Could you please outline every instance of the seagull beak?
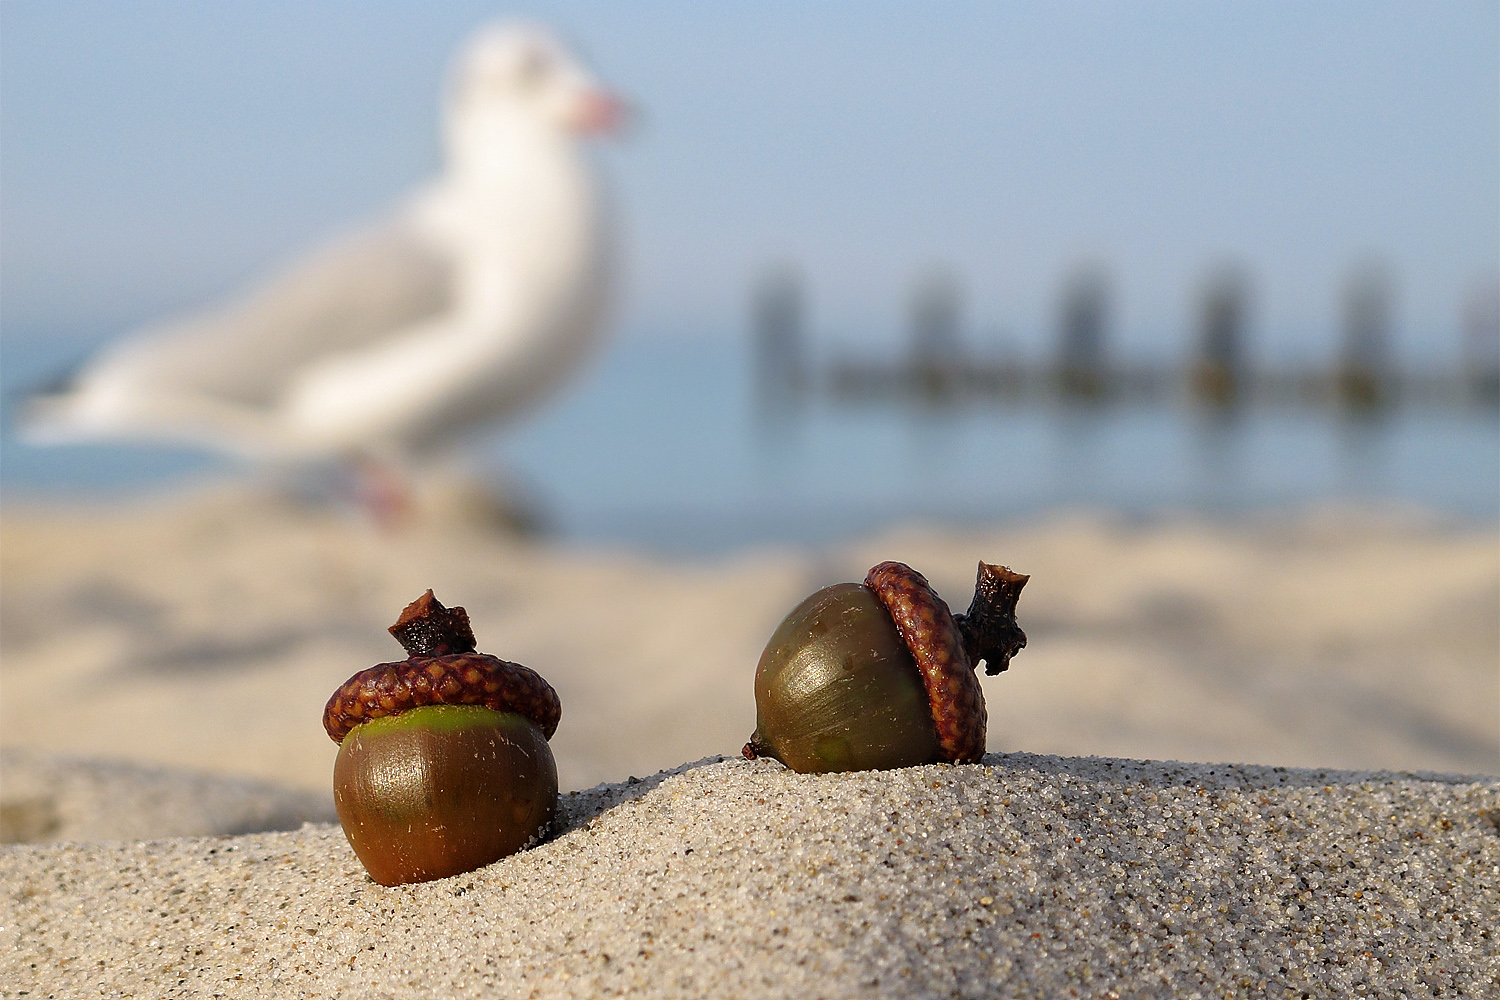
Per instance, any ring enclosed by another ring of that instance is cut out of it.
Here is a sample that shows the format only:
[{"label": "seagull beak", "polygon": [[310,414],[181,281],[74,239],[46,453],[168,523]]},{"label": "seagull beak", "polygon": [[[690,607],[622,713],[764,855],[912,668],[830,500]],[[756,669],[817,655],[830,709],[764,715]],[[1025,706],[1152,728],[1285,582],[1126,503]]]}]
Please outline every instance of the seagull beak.
[{"label": "seagull beak", "polygon": [[569,118],[571,126],[581,133],[592,135],[617,135],[630,119],[630,109],[626,102],[618,96],[599,89],[583,90],[576,100]]}]

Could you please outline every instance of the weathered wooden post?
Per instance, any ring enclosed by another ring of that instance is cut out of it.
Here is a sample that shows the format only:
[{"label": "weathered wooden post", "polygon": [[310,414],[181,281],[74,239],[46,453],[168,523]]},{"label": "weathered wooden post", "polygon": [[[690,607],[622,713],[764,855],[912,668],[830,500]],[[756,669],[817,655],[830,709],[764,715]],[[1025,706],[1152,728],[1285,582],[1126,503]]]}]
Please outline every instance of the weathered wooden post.
[{"label": "weathered wooden post", "polygon": [[1101,399],[1108,391],[1108,371],[1106,351],[1109,287],[1104,273],[1098,267],[1085,267],[1076,272],[1065,286],[1061,304],[1057,377],[1059,391],[1066,398],[1093,400]]},{"label": "weathered wooden post", "polygon": [[1390,335],[1392,298],[1390,278],[1384,268],[1377,264],[1368,264],[1355,271],[1349,280],[1345,290],[1341,357],[1336,380],[1338,398],[1347,408],[1357,411],[1371,411],[1389,403],[1392,390],[1391,380]]},{"label": "weathered wooden post", "polygon": [[920,279],[911,299],[911,371],[914,387],[919,396],[930,401],[949,399],[959,388],[963,360],[959,329],[962,296],[956,279],[947,269],[936,269]]},{"label": "weathered wooden post", "polygon": [[1246,326],[1248,309],[1248,284],[1240,268],[1224,267],[1208,281],[1203,296],[1199,317],[1198,342],[1191,378],[1193,394],[1200,403],[1217,408],[1226,408],[1241,400],[1245,391]]},{"label": "weathered wooden post", "polygon": [[779,266],[767,272],[759,282],[752,295],[751,319],[758,398],[764,403],[774,403],[802,395],[807,387],[808,378],[805,365],[804,326],[805,295],[800,271],[790,266]]}]

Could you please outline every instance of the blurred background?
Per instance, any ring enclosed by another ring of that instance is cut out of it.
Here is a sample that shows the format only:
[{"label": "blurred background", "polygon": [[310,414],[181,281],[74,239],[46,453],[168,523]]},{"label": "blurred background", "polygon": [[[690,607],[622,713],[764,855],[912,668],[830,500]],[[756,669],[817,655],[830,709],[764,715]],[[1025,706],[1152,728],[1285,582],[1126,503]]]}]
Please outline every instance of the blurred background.
[{"label": "blurred background", "polygon": [[[1367,752],[1338,744],[1154,742],[1144,722],[1117,740],[1052,740],[1054,752],[1239,755],[1284,762],[1490,770],[1500,767],[1495,526],[1500,501],[1500,16],[1493,2],[1314,4],[841,5],[533,4],[523,13],[553,27],[633,109],[624,139],[594,150],[614,208],[622,278],[602,349],[539,410],[474,445],[488,477],[532,506],[558,559],[605,551],[669,572],[776,577],[725,660],[748,671],[781,611],[876,539],[920,538],[962,605],[973,556],[957,539],[1109,539],[1110,551],[1232,551],[1270,572],[1289,537],[1342,550],[1353,581],[1366,579],[1376,552],[1431,553],[1447,601],[1417,631],[1461,643],[1440,654],[1467,722],[1433,711],[1447,750]],[[174,597],[143,598],[78,555],[68,578],[35,567],[81,529],[54,513],[86,509],[109,525],[93,552],[159,552],[175,544],[133,514],[205,485],[244,483],[242,468],[202,451],[160,446],[33,447],[16,441],[18,399],[111,341],[148,322],[218,302],[323,239],[374,218],[441,165],[439,96],[453,51],[482,23],[515,12],[489,4],[9,3],[0,10],[0,344],[6,406],[0,431],[0,494],[7,508],[7,742],[47,742],[22,724],[18,648],[30,670],[43,597],[119,628],[76,674],[140,664]],[[1134,621],[1177,621],[1190,648],[1227,650],[1237,583],[1207,619],[1153,596]],[[340,637],[390,616],[415,592],[399,574],[338,604]],[[1269,719],[1306,694],[1291,678],[1389,612],[1373,607],[1344,638],[1310,646],[1277,686]],[[700,734],[634,760],[641,767],[739,747],[706,721]],[[361,554],[344,568],[373,578],[382,537],[342,521]],[[262,669],[319,630],[281,634],[240,666]],[[190,661],[216,627],[203,611],[177,655]],[[610,740],[572,780],[613,778]],[[296,768],[236,766],[227,753],[224,768],[316,785]],[[438,597],[519,616],[523,599]],[[702,637],[640,656],[691,661]],[[1051,627],[1066,631],[1076,591],[1057,595]],[[1207,594],[1213,573],[1191,571],[1170,586]],[[200,515],[234,535],[252,516]],[[1391,718],[1364,699],[1348,719]],[[126,739],[84,748],[129,755]]]},{"label": "blurred background", "polygon": [[[1496,13],[1491,3],[1445,5],[1440,17],[1416,4],[1287,6],[954,5],[940,17],[896,7],[703,11],[673,4],[625,12],[602,5],[536,6],[638,110],[631,137],[602,151],[621,222],[624,280],[607,351],[534,420],[487,443],[493,462],[529,487],[560,534],[701,552],[769,540],[816,541],[912,516],[988,520],[1070,503],[1136,510],[1254,508],[1345,498],[1409,501],[1470,517],[1495,515],[1498,219]],[[372,217],[439,165],[438,96],[451,52],[476,25],[503,11],[487,5],[350,5],[8,4],[3,41],[3,352],[8,399],[133,327],[221,299],[307,246]],[[163,449],[28,449],[14,445],[9,407],[0,473],[4,490],[132,491],[205,466],[204,458]],[[1344,372],[1385,380],[1351,408],[1315,382]],[[1225,382],[1193,395],[1193,370],[1208,363]],[[766,320],[767,300],[788,297],[785,320]],[[781,348],[765,324],[786,324]]]}]

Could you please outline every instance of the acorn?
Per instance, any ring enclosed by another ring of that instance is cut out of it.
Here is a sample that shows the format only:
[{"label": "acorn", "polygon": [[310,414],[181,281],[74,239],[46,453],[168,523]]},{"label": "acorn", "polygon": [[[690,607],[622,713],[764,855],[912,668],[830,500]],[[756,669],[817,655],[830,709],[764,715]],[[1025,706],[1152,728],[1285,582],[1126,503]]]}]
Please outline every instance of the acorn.
[{"label": "acorn", "polygon": [[921,574],[901,562],[882,562],[870,570],[863,584],[841,583],[817,591],[796,607],[776,629],[760,659],[755,676],[757,727],[743,751],[745,758],[770,757],[799,772],[814,773],[893,768],[941,762],[977,762],[985,751],[987,717],[983,694],[975,672],[982,661],[989,676],[1007,670],[1011,657],[1027,644],[1015,617],[1016,602],[1029,576],[980,561],[973,600],[967,614],[954,616]]},{"label": "acorn", "polygon": [[560,700],[548,681],[525,666],[477,652],[468,616],[463,607],[444,608],[429,590],[406,608],[390,631],[409,654],[406,660],[380,664],[355,674],[330,697],[324,712],[325,730],[340,747],[334,769],[335,805],[346,837],[372,879],[388,886],[427,881],[468,872],[538,842],[550,826],[558,795],[556,765],[548,744],[561,718]]}]

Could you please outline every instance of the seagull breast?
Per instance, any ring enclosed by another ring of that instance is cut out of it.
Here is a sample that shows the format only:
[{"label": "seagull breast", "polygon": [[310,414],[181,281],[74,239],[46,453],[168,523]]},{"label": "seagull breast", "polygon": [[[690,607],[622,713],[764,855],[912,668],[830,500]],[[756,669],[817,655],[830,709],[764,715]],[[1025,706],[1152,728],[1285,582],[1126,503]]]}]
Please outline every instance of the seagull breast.
[{"label": "seagull breast", "polygon": [[320,450],[352,449],[368,444],[420,451],[473,427],[518,418],[548,396],[591,351],[602,324],[612,282],[612,247],[598,177],[580,150],[550,136],[509,135],[505,156],[452,172],[410,206],[410,227],[437,258],[449,262],[452,295],[444,310],[359,349],[331,354],[297,372],[280,408],[287,433]]}]

